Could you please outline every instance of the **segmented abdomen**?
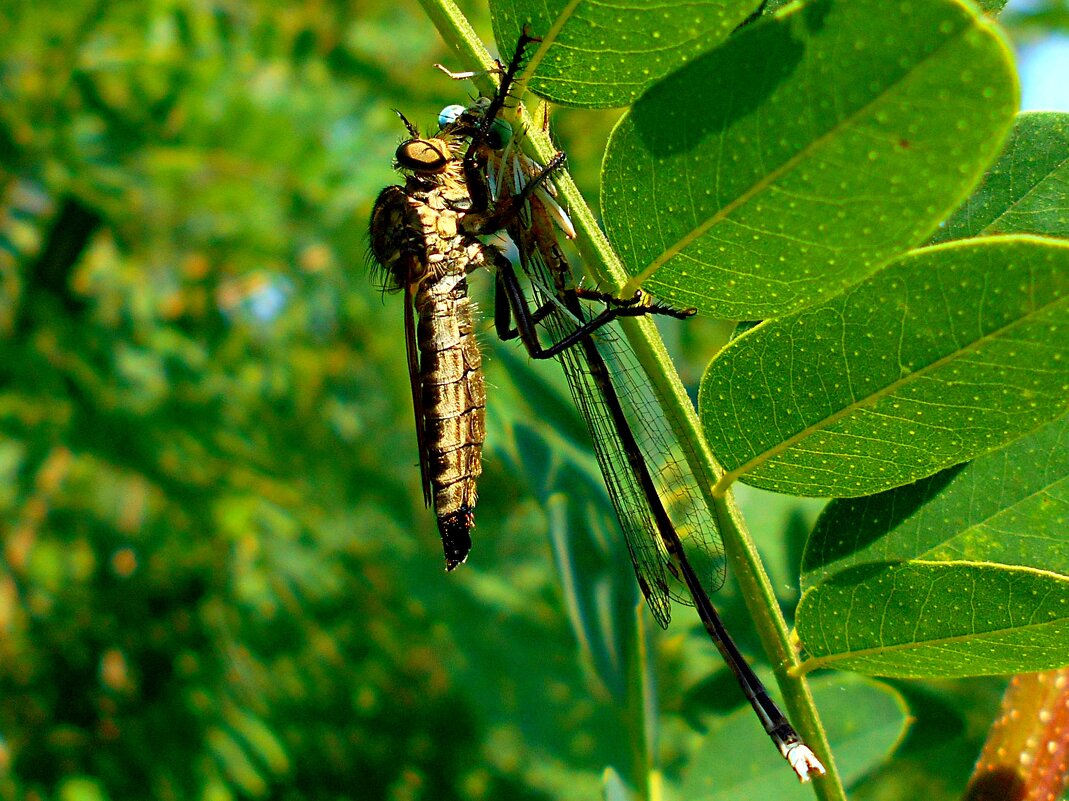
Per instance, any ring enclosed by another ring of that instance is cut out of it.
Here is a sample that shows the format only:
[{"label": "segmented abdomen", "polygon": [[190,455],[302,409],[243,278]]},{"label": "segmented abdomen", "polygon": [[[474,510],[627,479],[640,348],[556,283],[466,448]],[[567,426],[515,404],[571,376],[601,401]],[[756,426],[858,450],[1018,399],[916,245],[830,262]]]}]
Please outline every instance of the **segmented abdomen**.
[{"label": "segmented abdomen", "polygon": [[418,321],[418,338],[427,459],[439,529],[446,555],[447,570],[451,570],[465,559],[471,547],[470,529],[474,526],[473,513],[477,497],[477,480],[481,473],[481,456],[485,433],[485,390],[481,366],[481,354],[473,331],[471,299],[467,295],[466,281],[447,275],[442,279],[422,282],[415,298]]}]

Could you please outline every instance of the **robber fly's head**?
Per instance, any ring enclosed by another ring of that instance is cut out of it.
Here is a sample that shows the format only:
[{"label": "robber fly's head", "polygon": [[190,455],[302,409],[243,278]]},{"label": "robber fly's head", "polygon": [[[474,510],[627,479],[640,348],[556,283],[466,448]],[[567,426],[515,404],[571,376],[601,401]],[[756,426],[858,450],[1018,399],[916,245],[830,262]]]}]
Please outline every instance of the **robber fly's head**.
[{"label": "robber fly's head", "polygon": [[[470,137],[475,133],[480,121],[491,103],[490,98],[480,97],[470,106],[466,107],[458,104],[447,106],[440,112],[438,120],[441,132]],[[492,150],[498,151],[504,149],[513,136],[512,126],[503,119],[495,118],[487,134],[486,145]]]},{"label": "robber fly's head", "polygon": [[395,152],[395,165],[398,169],[411,174],[425,181],[436,182],[435,177],[453,173],[459,171],[458,152],[463,144],[458,138],[442,132],[436,137],[424,137],[412,123],[399,112],[397,112],[407,129],[411,137],[400,144]]}]

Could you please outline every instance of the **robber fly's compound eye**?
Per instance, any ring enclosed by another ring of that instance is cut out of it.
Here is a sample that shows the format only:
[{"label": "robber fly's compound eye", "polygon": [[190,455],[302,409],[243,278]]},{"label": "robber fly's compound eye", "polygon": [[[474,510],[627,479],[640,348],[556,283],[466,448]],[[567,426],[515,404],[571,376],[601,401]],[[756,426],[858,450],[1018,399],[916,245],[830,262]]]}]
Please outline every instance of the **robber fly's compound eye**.
[{"label": "robber fly's compound eye", "polygon": [[404,142],[399,146],[395,154],[398,163],[402,168],[421,173],[439,173],[444,171],[451,158],[449,149],[445,142],[439,139],[413,139]]}]

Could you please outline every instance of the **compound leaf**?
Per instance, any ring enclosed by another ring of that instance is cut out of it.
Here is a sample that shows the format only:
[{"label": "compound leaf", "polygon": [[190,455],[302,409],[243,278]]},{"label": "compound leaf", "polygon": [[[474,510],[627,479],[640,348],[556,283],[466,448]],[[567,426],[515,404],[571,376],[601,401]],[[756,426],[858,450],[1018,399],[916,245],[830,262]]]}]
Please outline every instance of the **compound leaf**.
[{"label": "compound leaf", "polygon": [[881,263],[926,239],[953,208],[962,202],[1001,148],[1017,105],[1017,86],[1010,54],[991,22],[954,0],[907,0],[890,4],[878,0],[816,1],[787,8],[739,31],[718,49],[702,55],[651,88],[621,120],[610,139],[603,168],[603,210],[607,232],[635,281],[667,300],[727,319],[765,319],[837,293],[878,269]]},{"label": "compound leaf", "polygon": [[825,303],[761,325],[732,341],[709,366],[699,390],[699,410],[709,443],[728,472],[724,483],[736,478],[766,489],[802,495],[853,497],[899,487],[1002,446],[1060,416],[1069,406],[1069,244],[1032,237],[990,237],[936,246],[908,254],[864,282]]}]

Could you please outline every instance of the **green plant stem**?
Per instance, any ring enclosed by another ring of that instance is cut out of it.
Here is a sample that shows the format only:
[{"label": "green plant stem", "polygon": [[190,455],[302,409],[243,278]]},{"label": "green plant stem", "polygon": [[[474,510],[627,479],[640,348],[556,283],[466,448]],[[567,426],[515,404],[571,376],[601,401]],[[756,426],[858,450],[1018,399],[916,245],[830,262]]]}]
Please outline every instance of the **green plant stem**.
[{"label": "green plant stem", "polygon": [[634,636],[628,646],[626,706],[625,712],[627,719],[625,724],[630,734],[630,762],[627,782],[640,798],[646,801],[653,801],[650,783],[656,768],[654,753],[656,744],[657,726],[654,676],[650,659],[643,607],[636,604],[632,612],[631,626],[627,627]]},{"label": "green plant stem", "polygon": [[497,65],[485,47],[481,40],[460,9],[450,0],[419,0],[422,8],[435,26],[445,43],[456,52],[460,60],[460,64],[473,65],[475,70],[482,70],[486,74],[478,74],[471,78],[482,93],[491,96],[496,88],[496,81],[489,72]]},{"label": "green plant stem", "polygon": [[808,682],[804,677],[795,674],[793,670],[799,663],[798,655],[791,646],[789,634],[769,579],[731,491],[715,498],[714,504],[720,529],[727,545],[726,551],[731,569],[737,580],[765,652],[772,659],[774,674],[792,721],[805,741],[823,762],[828,772],[824,778],[814,782],[814,790],[821,799],[845,801],[845,794],[823,726],[820,721]]},{"label": "green plant stem", "polygon": [[771,661],[776,679],[792,721],[808,745],[816,752],[829,772],[825,777],[814,782],[815,794],[826,801],[845,801],[845,794],[806,679],[793,673],[800,660],[791,645],[788,630],[770,581],[731,492],[714,495],[712,491],[716,478],[724,472],[708,449],[693,406],[673,366],[654,324],[647,318],[633,318],[620,321],[645,372],[657,388],[665,412],[679,441],[697,446],[684,449],[709,508],[715,514],[731,571],[738,582],[746,605],[764,649]]},{"label": "green plant stem", "polygon": [[[845,801],[846,796],[805,677],[791,674],[800,662],[790,643],[787,627],[770,582],[729,489],[713,494],[713,488],[724,471],[709,451],[695,411],[652,320],[648,318],[626,318],[619,321],[646,374],[658,390],[663,408],[678,441],[694,445],[684,450],[711,512],[716,516],[730,565],[766,652],[772,660],[774,673],[794,725],[824,763],[829,774],[814,781],[814,792],[825,801]],[[578,233],[577,245],[586,264],[600,284],[618,292],[630,278],[569,174],[564,169],[554,174],[555,183]],[[464,17],[451,0],[419,0],[441,34],[466,61],[488,71],[495,64]],[[548,135],[535,125],[522,105],[513,111],[525,131],[524,146],[542,163],[547,163],[557,151]],[[489,74],[474,77],[481,91],[492,90],[494,80]]]},{"label": "green plant stem", "polygon": [[[791,672],[800,662],[791,645],[787,627],[772,587],[744,521],[729,490],[714,495],[713,488],[724,471],[709,451],[696,413],[651,318],[624,318],[619,321],[646,375],[656,387],[664,411],[679,442],[693,445],[685,449],[689,466],[694,473],[710,511],[716,516],[731,570],[739,583],[745,603],[770,661],[793,723],[824,763],[829,774],[813,783],[816,794],[826,801],[846,801],[844,791],[806,679]],[[589,268],[599,282],[619,291],[629,277],[570,176],[563,170],[553,178],[577,229],[579,250]],[[532,152],[544,164],[552,157],[556,150],[547,135],[536,128],[520,111]]]}]

